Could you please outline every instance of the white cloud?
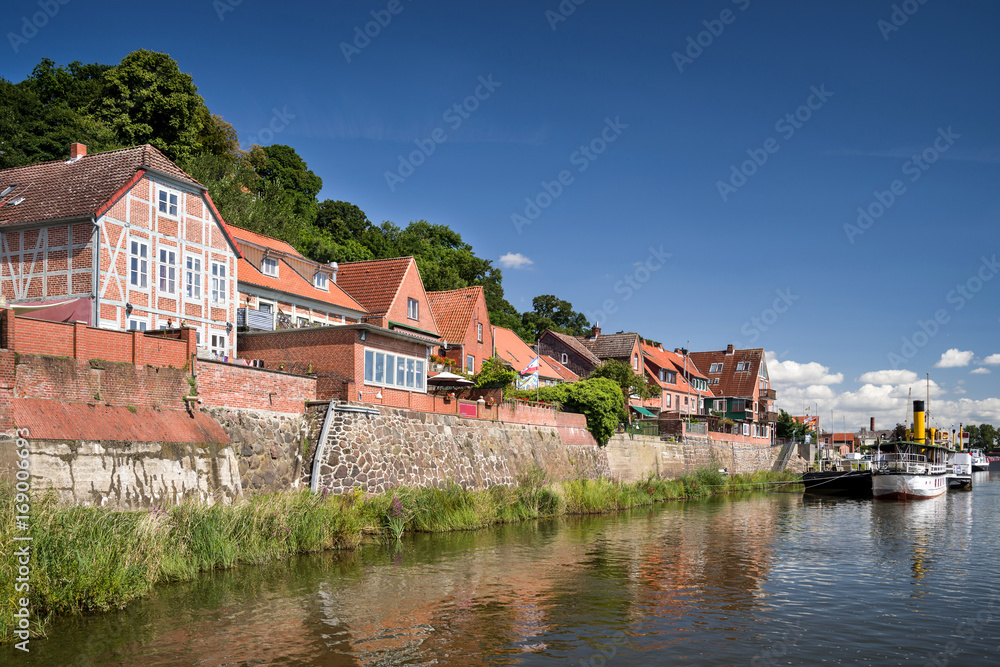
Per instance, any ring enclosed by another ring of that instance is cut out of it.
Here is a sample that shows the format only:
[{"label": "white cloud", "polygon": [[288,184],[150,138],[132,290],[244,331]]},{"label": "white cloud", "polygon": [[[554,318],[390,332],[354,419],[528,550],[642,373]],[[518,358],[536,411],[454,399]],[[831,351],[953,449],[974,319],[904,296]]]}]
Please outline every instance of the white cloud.
[{"label": "white cloud", "polygon": [[915,382],[918,378],[917,374],[908,370],[881,370],[863,373],[857,380],[859,382],[878,385],[891,384],[910,383]]},{"label": "white cloud", "polygon": [[507,253],[499,258],[499,263],[502,268],[520,269],[534,264],[533,260],[520,253]]},{"label": "white cloud", "polygon": [[996,354],[993,354],[985,358],[982,363],[988,365],[1000,365],[1000,353]]},{"label": "white cloud", "polygon": [[777,361],[776,354],[772,351],[766,352],[768,373],[771,381],[780,385],[788,385],[801,386],[839,384],[844,380],[842,373],[830,374],[829,367],[821,365],[817,362],[800,363],[790,360],[781,362]]},{"label": "white cloud", "polygon": [[964,395],[968,393],[965,389],[960,387],[956,387],[953,391],[954,394],[959,395]]},{"label": "white cloud", "polygon": [[990,374],[991,370],[984,367],[980,367],[970,371],[970,374],[974,374],[981,375]]},{"label": "white cloud", "polygon": [[941,355],[941,359],[933,365],[938,368],[948,368],[968,366],[972,360],[974,353],[971,351],[961,351],[956,348],[951,348]]}]

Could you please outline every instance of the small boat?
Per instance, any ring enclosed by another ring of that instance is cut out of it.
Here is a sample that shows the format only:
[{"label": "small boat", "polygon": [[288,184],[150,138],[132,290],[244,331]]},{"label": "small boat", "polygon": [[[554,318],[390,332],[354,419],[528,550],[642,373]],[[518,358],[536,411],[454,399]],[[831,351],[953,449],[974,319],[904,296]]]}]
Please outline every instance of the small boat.
[{"label": "small boat", "polygon": [[934,443],[934,438],[926,438],[924,419],[924,401],[917,400],[913,402],[914,416],[913,440],[884,442],[878,443],[872,461],[872,494],[875,499],[922,499],[938,497],[948,490],[948,448]]},{"label": "small boat", "polygon": [[982,449],[974,449],[969,451],[972,455],[972,469],[976,472],[989,470],[989,463],[991,463]]},{"label": "small boat", "polygon": [[820,462],[819,470],[813,470],[803,473],[802,478],[805,493],[855,498],[872,498],[872,481],[871,460],[867,458],[857,459],[825,460]]}]

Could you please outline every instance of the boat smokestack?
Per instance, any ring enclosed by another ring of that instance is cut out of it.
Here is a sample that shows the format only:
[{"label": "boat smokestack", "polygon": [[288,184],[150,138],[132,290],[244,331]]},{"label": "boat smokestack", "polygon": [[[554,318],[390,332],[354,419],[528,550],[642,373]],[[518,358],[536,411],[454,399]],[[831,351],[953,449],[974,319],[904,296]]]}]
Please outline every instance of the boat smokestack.
[{"label": "boat smokestack", "polygon": [[913,400],[914,424],[914,441],[920,444],[925,444],[926,435],[925,432],[925,403],[921,400]]}]

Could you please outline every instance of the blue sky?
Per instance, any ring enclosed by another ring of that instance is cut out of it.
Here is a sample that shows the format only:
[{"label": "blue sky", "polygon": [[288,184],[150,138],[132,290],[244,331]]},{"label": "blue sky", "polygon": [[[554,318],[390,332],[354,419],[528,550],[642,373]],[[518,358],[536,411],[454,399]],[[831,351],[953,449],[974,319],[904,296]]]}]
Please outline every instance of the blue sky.
[{"label": "blue sky", "polygon": [[[565,1],[269,3],[229,0],[148,4],[68,1],[34,34],[23,26],[39,10],[39,1],[13,0],[5,13],[0,75],[19,82],[40,59],[114,63],[137,47],[169,52],[194,79],[210,108],[235,126],[242,138],[293,145],[325,183],[321,197],[352,201],[377,222],[424,219],[453,226],[483,256],[503,263],[506,295],[522,311],[536,294],[554,293],[601,322],[604,331],[633,330],[668,345],[708,351],[730,344],[767,348],[780,406],[794,413],[817,403],[822,417],[853,430],[874,415],[880,427],[903,421],[908,386],[921,397],[927,372],[934,382],[930,408],[939,425],[1000,420],[1000,271],[999,195],[1000,9],[995,2],[768,2],[749,0],[677,3]],[[32,36],[14,50],[9,33]]]}]

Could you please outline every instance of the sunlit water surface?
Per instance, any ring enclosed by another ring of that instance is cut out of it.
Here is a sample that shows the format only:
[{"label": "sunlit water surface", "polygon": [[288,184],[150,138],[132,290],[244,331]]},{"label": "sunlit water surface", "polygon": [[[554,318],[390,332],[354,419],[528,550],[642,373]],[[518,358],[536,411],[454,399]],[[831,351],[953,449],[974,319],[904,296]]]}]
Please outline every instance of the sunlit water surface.
[{"label": "sunlit water surface", "polygon": [[319,554],[276,565],[210,573],[193,582],[158,588],[155,594],[121,612],[61,619],[53,624],[49,640],[32,640],[30,655],[0,648],[2,664],[251,665],[474,665],[478,664],[691,665],[1000,665],[1000,528],[1000,474],[978,473],[975,490],[918,502],[823,500],[782,493],[671,504],[609,516],[532,523],[473,532],[403,539],[401,552],[385,546],[367,546],[355,552]]}]

